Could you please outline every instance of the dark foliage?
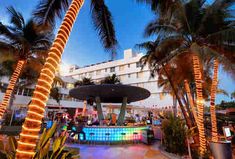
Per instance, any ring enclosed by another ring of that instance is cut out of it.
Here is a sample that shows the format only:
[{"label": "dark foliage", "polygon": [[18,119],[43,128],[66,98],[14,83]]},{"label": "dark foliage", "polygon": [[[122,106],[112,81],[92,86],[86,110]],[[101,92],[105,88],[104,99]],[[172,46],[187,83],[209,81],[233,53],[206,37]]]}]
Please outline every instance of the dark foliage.
[{"label": "dark foliage", "polygon": [[163,120],[162,125],[162,130],[164,135],[163,138],[163,143],[166,148],[166,151],[177,154],[179,154],[181,155],[186,153],[187,152],[186,141],[186,130],[185,123],[179,118],[172,115],[170,115],[169,118]]},{"label": "dark foliage", "polygon": [[116,74],[111,75],[113,76],[108,76],[104,78],[106,79],[101,80],[101,84],[121,84],[120,80],[116,75]]},{"label": "dark foliage", "polygon": [[76,82],[75,83],[74,85],[75,87],[87,85],[94,85],[94,83],[91,78],[88,78],[84,77],[83,79]]},{"label": "dark foliage", "polygon": [[[91,0],[91,13],[94,26],[97,31],[100,38],[103,46],[107,51],[111,52],[112,58],[115,56],[117,47],[117,41],[111,13],[110,12],[105,4],[104,0]],[[38,24],[42,25],[44,29],[47,28],[53,28],[54,25],[55,27],[55,22],[57,17],[62,18],[62,14],[67,10],[69,5],[71,2],[71,0],[41,0],[33,14]]]}]

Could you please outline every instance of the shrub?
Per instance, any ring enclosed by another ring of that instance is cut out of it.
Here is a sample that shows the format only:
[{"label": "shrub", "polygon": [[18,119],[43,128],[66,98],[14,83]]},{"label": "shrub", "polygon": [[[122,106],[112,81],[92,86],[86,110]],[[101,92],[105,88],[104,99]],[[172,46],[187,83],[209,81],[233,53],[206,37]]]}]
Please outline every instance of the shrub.
[{"label": "shrub", "polygon": [[163,120],[162,125],[162,130],[164,135],[163,138],[163,144],[166,149],[166,151],[173,153],[175,153],[181,155],[186,153],[187,152],[186,137],[186,127],[184,122],[179,118],[172,115],[169,116],[169,117]]},{"label": "shrub", "polygon": [[[79,154],[79,150],[69,149],[71,150],[66,150],[65,146],[66,136],[61,136],[55,139],[55,140],[52,145],[52,147],[50,146],[54,134],[56,130],[57,124],[56,126],[55,122],[51,128],[47,130],[45,129],[40,137],[36,147],[36,152],[33,158],[34,159],[77,159],[80,157]],[[2,141],[0,141],[0,159],[11,159],[15,158],[17,143],[15,137],[11,136],[8,137],[8,142],[6,143]]]}]

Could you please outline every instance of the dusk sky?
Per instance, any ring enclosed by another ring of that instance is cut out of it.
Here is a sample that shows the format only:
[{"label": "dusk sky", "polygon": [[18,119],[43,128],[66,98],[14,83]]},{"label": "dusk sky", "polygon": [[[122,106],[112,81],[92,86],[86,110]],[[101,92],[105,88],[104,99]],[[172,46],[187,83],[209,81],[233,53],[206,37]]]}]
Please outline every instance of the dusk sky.
[{"label": "dusk sky", "polygon": [[[76,64],[82,66],[99,62],[105,61],[110,59],[110,55],[104,51],[100,43],[96,32],[93,27],[90,14],[90,0],[86,0],[84,5],[80,12],[71,34],[64,53],[62,62],[66,64]],[[123,57],[123,49],[134,48],[135,44],[136,44],[149,40],[143,37],[143,32],[144,28],[148,22],[154,18],[154,16],[151,12],[149,8],[144,5],[138,4],[133,0],[105,0],[113,16],[116,33],[119,44],[118,54],[116,58],[117,60]],[[11,6],[15,7],[16,10],[21,12],[26,19],[30,18],[32,12],[39,0],[1,0],[0,11],[0,22],[7,23],[8,18],[6,10],[6,7]],[[235,90],[235,84],[227,74],[220,71],[219,77],[220,81],[220,87],[226,90],[229,94]],[[230,98],[225,96],[218,95],[217,103],[222,100],[230,100]],[[58,20],[57,25],[58,27],[62,20]]]}]

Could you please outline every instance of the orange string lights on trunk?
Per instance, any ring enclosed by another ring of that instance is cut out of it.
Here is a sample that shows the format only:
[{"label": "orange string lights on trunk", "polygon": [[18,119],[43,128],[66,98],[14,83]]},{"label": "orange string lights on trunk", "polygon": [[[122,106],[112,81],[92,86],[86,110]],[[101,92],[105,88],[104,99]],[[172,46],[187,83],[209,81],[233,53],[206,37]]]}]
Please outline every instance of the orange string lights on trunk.
[{"label": "orange string lights on trunk", "polygon": [[41,125],[41,121],[43,117],[45,109],[46,102],[47,102],[51,87],[55,74],[56,69],[59,65],[63,51],[69,37],[71,30],[76,18],[78,13],[84,2],[84,0],[73,0],[67,12],[60,28],[53,44],[50,50],[44,66],[40,74],[35,90],[33,94],[32,100],[23,125],[22,130],[18,144],[16,155],[16,159],[31,159],[35,153],[35,149],[38,138]]},{"label": "orange string lights on trunk", "polygon": [[1,120],[8,106],[14,90],[16,83],[19,78],[20,75],[22,71],[22,68],[25,66],[23,65],[27,62],[24,60],[19,60],[17,64],[16,68],[12,76],[11,77],[10,81],[7,88],[5,95],[4,95],[2,103],[0,107],[0,118]]},{"label": "orange string lights on trunk", "polygon": [[205,136],[204,119],[204,101],[202,91],[202,75],[200,65],[200,61],[198,56],[194,55],[193,58],[193,67],[195,80],[196,86],[196,92],[197,100],[196,102],[198,114],[198,124],[199,136],[200,150],[200,154],[203,155],[205,154],[206,150],[206,140]]},{"label": "orange string lights on trunk", "polygon": [[210,107],[211,118],[212,130],[212,140],[213,142],[217,142],[218,140],[217,124],[216,115],[215,101],[217,89],[218,81],[218,68],[219,64],[218,60],[214,60],[214,71],[212,84],[211,88],[211,92]]}]

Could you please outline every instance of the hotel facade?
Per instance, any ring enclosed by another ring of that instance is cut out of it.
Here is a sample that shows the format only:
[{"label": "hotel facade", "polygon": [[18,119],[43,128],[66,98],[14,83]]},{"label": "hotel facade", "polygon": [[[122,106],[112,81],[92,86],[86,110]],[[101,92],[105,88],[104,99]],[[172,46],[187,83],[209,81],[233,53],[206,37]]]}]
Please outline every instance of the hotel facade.
[{"label": "hotel facade", "polygon": [[[142,70],[141,65],[139,61],[143,54],[139,53],[140,54],[133,53],[131,49],[129,49],[124,51],[124,58],[122,59],[112,61],[108,61],[90,65],[89,66],[79,67],[75,65],[69,67],[68,72],[63,73],[61,78],[64,82],[63,86],[57,84],[61,97],[60,103],[57,103],[54,99],[50,98],[48,101],[46,106],[47,110],[46,112],[50,111],[54,112],[63,110],[67,111],[70,109],[76,110],[81,113],[84,106],[84,102],[70,97],[69,92],[70,89],[74,88],[74,84],[77,80],[81,80],[85,77],[90,78],[96,83],[99,83],[101,80],[110,75],[115,74],[118,76],[122,84],[124,84],[141,87],[146,89],[151,92],[151,96],[144,100],[128,104],[127,109],[128,112],[134,114],[140,114],[144,111],[150,110],[154,108],[164,108],[173,106],[173,98],[169,95],[165,95],[161,88],[157,87],[157,77],[153,78],[150,78],[150,71],[146,65]],[[14,96],[12,102],[11,101],[12,108],[18,111],[26,112],[28,103],[30,102],[35,85],[33,85],[26,88],[22,87],[17,87],[14,92]],[[115,104],[111,103],[102,103],[104,113],[119,113],[120,105]],[[8,85],[9,77],[2,77],[0,80],[1,87],[0,96],[1,101]],[[87,108],[88,112],[93,110],[93,107],[88,105]]]},{"label": "hotel facade", "polygon": [[[70,67],[68,71],[65,75],[67,77],[71,77],[77,80],[81,80],[85,77],[90,78],[96,83],[99,83],[103,79],[108,76],[115,74],[120,80],[122,84],[124,84],[141,87],[146,89],[151,92],[151,96],[144,100],[132,103],[128,106],[136,109],[141,108],[157,108],[168,107],[173,105],[173,100],[171,96],[162,91],[162,89],[157,86],[157,76],[154,78],[150,78],[150,71],[147,65],[142,70],[140,60],[143,55],[142,53],[135,53],[131,50],[133,49],[129,49],[124,51],[124,58],[119,60],[109,61],[98,63],[87,66],[81,67],[74,65]],[[118,107],[114,104],[110,103],[108,104],[103,104],[103,107]]]}]

